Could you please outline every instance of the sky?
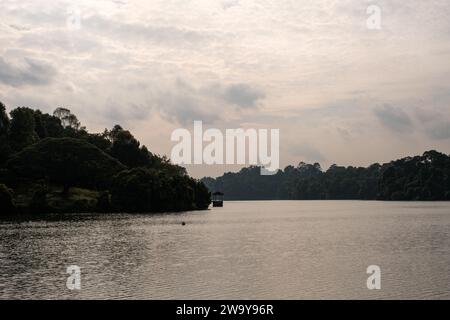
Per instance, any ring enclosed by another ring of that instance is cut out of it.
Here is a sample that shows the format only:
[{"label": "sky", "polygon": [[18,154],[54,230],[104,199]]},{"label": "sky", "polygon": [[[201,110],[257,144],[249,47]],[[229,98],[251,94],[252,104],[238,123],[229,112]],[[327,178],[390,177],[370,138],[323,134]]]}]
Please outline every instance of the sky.
[{"label": "sky", "polygon": [[[172,147],[171,134],[177,128],[192,129],[194,120],[202,120],[205,128],[231,129],[238,128],[280,129],[280,160],[282,167],[301,162],[320,162],[325,169],[332,164],[362,166],[384,162],[433,149],[450,154],[450,2],[446,0],[378,0],[374,1],[354,0],[124,0],[70,1],[0,0],[0,99],[10,110],[18,106],[27,106],[51,113],[57,107],[68,107],[91,132],[99,132],[118,123],[129,130],[154,153],[170,156]],[[189,173],[196,177],[221,175],[225,171],[236,171],[238,166],[188,166]],[[373,6],[378,9],[376,29],[370,22],[373,17]]]}]

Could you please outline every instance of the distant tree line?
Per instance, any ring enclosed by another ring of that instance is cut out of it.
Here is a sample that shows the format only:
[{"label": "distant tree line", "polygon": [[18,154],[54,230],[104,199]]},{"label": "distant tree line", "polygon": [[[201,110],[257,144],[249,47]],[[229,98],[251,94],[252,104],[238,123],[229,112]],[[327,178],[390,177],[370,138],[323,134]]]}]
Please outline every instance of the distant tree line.
[{"label": "distant tree line", "polygon": [[289,166],[272,176],[261,176],[259,167],[244,168],[236,173],[227,173],[215,179],[209,177],[201,179],[211,192],[220,191],[225,192],[225,198],[229,200],[351,200],[355,199],[368,200],[397,200],[401,201],[412,200],[420,201],[425,200],[450,200],[450,156],[434,151],[427,151],[422,156],[408,157],[381,165],[374,164],[366,168],[362,167],[346,167],[333,165],[325,172],[318,163],[312,164],[301,163],[295,167]]},{"label": "distant tree line", "polygon": [[169,159],[153,154],[144,146],[127,130],[118,125],[101,133],[89,133],[70,110],[65,108],[57,108],[52,115],[25,107],[20,107],[11,111],[9,117],[4,106],[0,101],[0,213],[22,212],[26,213],[43,212],[78,212],[82,211],[129,212],[152,212],[206,209],[210,203],[210,193],[203,183],[188,176],[184,168],[170,163]]}]

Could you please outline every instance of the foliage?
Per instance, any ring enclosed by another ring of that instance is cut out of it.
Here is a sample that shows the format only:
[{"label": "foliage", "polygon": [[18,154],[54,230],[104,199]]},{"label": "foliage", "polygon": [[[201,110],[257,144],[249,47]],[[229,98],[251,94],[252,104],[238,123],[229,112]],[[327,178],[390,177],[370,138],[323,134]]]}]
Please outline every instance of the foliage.
[{"label": "foliage", "polygon": [[134,212],[148,212],[181,211],[193,209],[206,209],[210,203],[210,196],[208,191],[204,185],[197,181],[187,176],[171,175],[164,171],[159,171],[154,169],[140,168],[136,168],[123,171],[114,177],[113,186],[111,190],[112,205],[121,210],[128,210]]},{"label": "foliage", "polygon": [[328,170],[323,171],[318,163],[312,164],[300,163],[297,167],[289,166],[272,176],[261,176],[259,167],[245,168],[236,173],[227,173],[215,179],[209,177],[202,180],[212,192],[219,190],[224,192],[226,199],[235,200],[275,200],[279,199],[306,200],[349,200],[353,199],[374,200],[450,200],[450,156],[434,151],[427,151],[423,156],[404,158],[384,165],[374,164],[367,168],[347,167],[332,165]]},{"label": "foliage", "polygon": [[112,144],[110,152],[111,155],[127,166],[133,168],[150,165],[151,161],[151,156],[146,147],[140,147],[140,144],[129,131],[123,130],[120,126],[116,126],[110,134]]},{"label": "foliage", "polygon": [[54,111],[53,116],[59,119],[60,119],[61,123],[64,128],[70,128],[75,130],[79,130],[81,125],[76,116],[74,114],[73,115],[69,109],[59,107]]},{"label": "foliage", "polygon": [[12,118],[10,127],[9,132],[9,139],[10,145],[14,151],[19,151],[24,148],[37,142],[39,138],[35,130],[36,127],[34,115],[34,111],[28,108],[20,107],[15,109],[10,113]]},{"label": "foliage", "polygon": [[26,180],[30,180],[49,179],[50,183],[64,185],[66,192],[69,187],[76,186],[98,189],[107,186],[111,177],[116,173],[125,168],[120,162],[106,154],[96,147],[84,141],[70,138],[46,138],[14,155],[10,159],[7,164],[7,168],[17,177]]},{"label": "foliage", "polygon": [[0,102],[0,136],[6,135],[9,129],[10,123],[9,117],[8,116],[6,112],[6,108],[4,104]]},{"label": "foliage", "polygon": [[[207,209],[210,203],[209,191],[202,183],[188,177],[184,168],[171,164],[169,159],[153,154],[128,131],[118,125],[101,133],[89,133],[72,112],[65,108],[57,108],[52,115],[24,107],[17,108],[11,111],[11,121],[6,113],[6,107],[0,103],[0,183],[5,183],[13,187],[16,192],[14,197],[21,212],[37,213],[46,212],[109,212],[115,209],[111,202],[114,200],[120,210],[125,212],[138,211],[144,212]],[[13,201],[13,191],[2,186],[2,207],[6,208],[9,198]],[[150,202],[146,202],[137,195],[150,197]],[[118,194],[116,190],[121,190],[122,194]],[[63,192],[54,191],[58,189]]]},{"label": "foliage", "polygon": [[380,198],[388,200],[450,200],[450,157],[436,151],[428,151],[421,156],[409,157],[391,162],[383,173],[380,183]]}]

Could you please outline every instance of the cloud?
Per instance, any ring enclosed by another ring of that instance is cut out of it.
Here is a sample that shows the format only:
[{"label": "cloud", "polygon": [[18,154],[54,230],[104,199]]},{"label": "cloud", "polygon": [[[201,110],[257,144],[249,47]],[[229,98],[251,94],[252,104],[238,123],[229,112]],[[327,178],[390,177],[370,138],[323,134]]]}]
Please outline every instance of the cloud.
[{"label": "cloud", "polygon": [[224,95],[224,99],[228,102],[235,105],[239,106],[243,108],[254,108],[259,100],[265,98],[265,94],[264,93],[245,84],[235,84],[228,86],[225,90]]},{"label": "cloud", "polygon": [[440,94],[437,99],[434,97],[433,102],[434,104],[432,108],[430,107],[422,107],[416,108],[415,113],[416,118],[419,124],[423,126],[425,132],[431,139],[436,140],[445,140],[450,138],[450,108],[447,104],[448,99],[444,100]]},{"label": "cloud", "polygon": [[202,121],[206,123],[211,123],[219,119],[221,115],[220,111],[216,106],[211,99],[208,99],[199,95],[196,89],[189,87],[183,87],[183,84],[178,83],[177,87],[173,90],[168,91],[164,93],[160,93],[157,99],[157,108],[163,117],[171,121],[175,121],[180,124],[186,125],[195,121]]},{"label": "cloud", "polygon": [[305,161],[310,162],[317,162],[326,161],[325,157],[318,149],[313,146],[309,144],[300,144],[302,145],[293,146],[291,150],[291,154],[294,156],[303,158]]},{"label": "cloud", "polygon": [[[147,0],[85,0],[76,2],[65,0],[0,0],[0,98],[10,106],[28,105],[51,110],[66,103],[88,128],[95,130],[118,123],[134,129],[160,149],[169,148],[171,140],[162,138],[157,122],[173,127],[191,124],[193,120],[201,120],[220,128],[237,128],[247,123],[256,128],[279,128],[284,139],[282,158],[289,158],[291,151],[310,161],[328,159],[335,163],[362,165],[375,161],[389,160],[398,156],[422,152],[430,146],[448,153],[450,146],[447,139],[450,120],[450,91],[446,84],[450,82],[450,53],[448,46],[450,39],[450,1],[444,0],[399,2],[390,0],[376,1],[382,10],[382,30],[368,30],[366,9],[370,1],[343,0],[292,1],[258,0],[181,1]],[[81,29],[69,29],[67,23],[74,5],[80,9]],[[421,118],[414,113],[415,107],[425,108]],[[297,146],[299,139],[315,146],[307,145]],[[145,128],[147,121],[154,126]],[[382,106],[388,100],[392,105]]]},{"label": "cloud", "polygon": [[150,41],[155,43],[173,46],[180,46],[188,44],[197,44],[210,39],[214,36],[206,31],[198,31],[191,29],[174,26],[152,25],[139,22],[130,22],[105,18],[99,15],[93,15],[82,20],[82,27],[92,32],[120,38],[121,41]]},{"label": "cloud", "polygon": [[396,107],[387,104],[382,107],[378,107],[373,111],[381,123],[386,127],[393,131],[398,132],[405,132],[411,130],[413,124],[408,114],[400,108]]},{"label": "cloud", "polygon": [[227,10],[234,7],[239,6],[239,0],[225,0],[221,2],[221,5],[224,10]]},{"label": "cloud", "polygon": [[24,63],[21,65],[14,65],[0,57],[0,82],[4,84],[12,86],[35,85],[45,85],[50,84],[56,73],[56,70],[50,65],[44,62],[27,58],[24,59]]},{"label": "cloud", "polygon": [[431,138],[438,140],[441,140],[450,139],[450,122],[441,122],[433,125],[433,127],[429,128],[427,131]]},{"label": "cloud", "polygon": [[258,101],[265,96],[261,91],[257,90],[248,84],[233,84],[225,85],[217,83],[208,84],[200,87],[196,87],[178,78],[175,85],[167,85],[172,90],[163,92],[157,93],[157,108],[165,117],[171,120],[175,120],[179,123],[186,124],[196,120],[200,120],[206,123],[212,123],[218,120],[225,120],[224,118],[232,113],[237,115],[243,110],[256,107]]}]

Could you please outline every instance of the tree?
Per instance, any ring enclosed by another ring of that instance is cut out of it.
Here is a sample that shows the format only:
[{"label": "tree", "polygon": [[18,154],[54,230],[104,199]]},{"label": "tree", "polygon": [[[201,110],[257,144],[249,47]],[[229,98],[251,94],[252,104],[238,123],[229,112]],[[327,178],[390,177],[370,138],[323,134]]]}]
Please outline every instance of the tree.
[{"label": "tree", "polygon": [[110,137],[112,144],[110,151],[111,155],[127,166],[132,168],[139,167],[147,166],[151,164],[151,155],[145,146],[140,147],[140,142],[134,138],[134,136],[128,131],[123,129],[119,126],[115,126],[110,133]]},{"label": "tree", "polygon": [[447,200],[447,196],[450,189],[450,157],[434,150],[425,152],[422,156],[409,157],[393,161],[386,165],[380,180],[380,192],[379,199],[386,200]]},{"label": "tree", "polygon": [[205,184],[200,181],[195,181],[194,191],[196,208],[202,210],[208,209],[208,208],[211,203],[211,194]]},{"label": "tree", "polygon": [[34,110],[34,117],[35,127],[35,131],[39,139],[42,139],[48,137],[48,133],[46,127],[43,122],[43,118],[42,120],[43,115],[41,111],[39,110]]},{"label": "tree", "polygon": [[60,119],[61,123],[64,128],[70,128],[75,130],[79,130],[81,126],[81,124],[78,120],[76,116],[72,114],[70,110],[65,108],[59,107],[54,111],[53,115],[58,118]]},{"label": "tree", "polygon": [[87,139],[88,142],[94,145],[100,149],[105,152],[109,152],[109,151],[111,147],[111,142],[106,138],[104,134],[88,134]]},{"label": "tree", "polygon": [[54,138],[62,137],[64,133],[64,129],[59,118],[43,113],[39,110],[35,110],[34,112],[35,126],[35,130],[40,139],[43,139],[49,137],[56,137]]},{"label": "tree", "polygon": [[130,212],[150,212],[179,211],[199,209],[207,209],[210,203],[210,194],[206,187],[200,182],[189,177],[176,175],[172,176],[165,172],[147,168],[133,168],[135,169],[125,170],[116,175],[113,180],[111,191],[111,200],[112,204],[116,209]]},{"label": "tree", "polygon": [[35,119],[34,110],[24,107],[20,107],[11,111],[11,123],[9,133],[9,139],[11,148],[16,151],[19,151],[28,146],[38,141],[39,138],[35,131]]},{"label": "tree", "polygon": [[8,116],[6,112],[6,108],[4,104],[0,101],[0,168],[6,161],[9,157],[12,151],[7,137],[10,125],[10,121]]},{"label": "tree", "polygon": [[8,116],[6,112],[6,108],[4,104],[1,101],[0,104],[0,136],[6,135],[8,132],[10,124],[10,121]]},{"label": "tree", "polygon": [[0,169],[3,165],[9,158],[12,153],[12,150],[9,144],[9,143],[8,139],[6,135],[0,135]]},{"label": "tree", "polygon": [[93,145],[81,140],[69,138],[47,138],[29,147],[11,157],[7,164],[7,168],[17,177],[25,181],[48,180],[54,184],[63,186],[65,194],[73,186],[97,189],[107,188],[113,176],[125,168],[119,161],[111,157]]},{"label": "tree", "polygon": [[[128,131],[117,125],[111,130],[98,134],[89,133],[68,109],[59,108],[51,115],[24,107],[13,110],[10,121],[2,104],[0,110],[0,182],[14,187],[21,205],[21,211],[37,213],[52,210],[56,212],[67,212],[89,210],[109,211],[115,208],[111,204],[113,200],[121,211],[129,212],[138,211],[148,212],[205,209],[210,205],[210,194],[204,184],[188,176],[185,168],[172,164],[168,158],[152,154],[145,146],[141,146],[138,140]],[[11,207],[12,199],[12,190],[2,186],[2,209]],[[61,195],[55,194],[54,187],[62,187],[63,191]],[[91,190],[75,190],[69,193],[70,187],[78,187]]]}]

